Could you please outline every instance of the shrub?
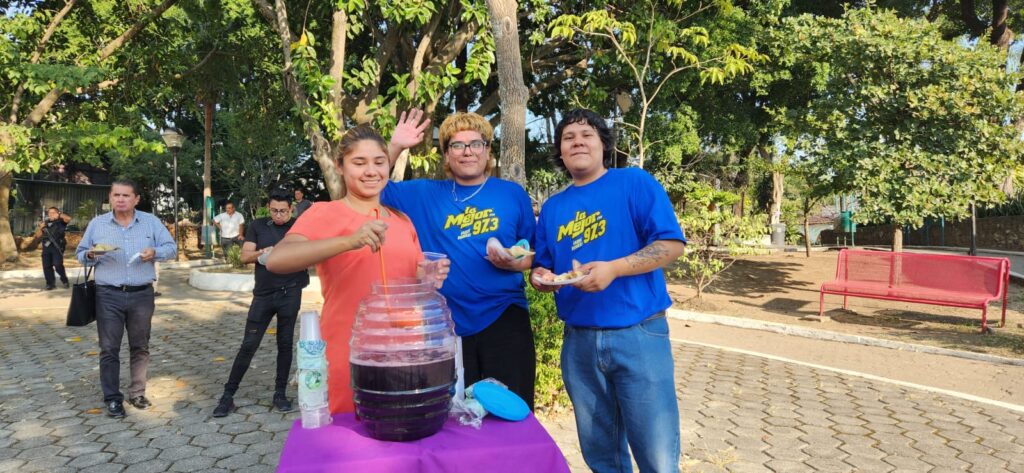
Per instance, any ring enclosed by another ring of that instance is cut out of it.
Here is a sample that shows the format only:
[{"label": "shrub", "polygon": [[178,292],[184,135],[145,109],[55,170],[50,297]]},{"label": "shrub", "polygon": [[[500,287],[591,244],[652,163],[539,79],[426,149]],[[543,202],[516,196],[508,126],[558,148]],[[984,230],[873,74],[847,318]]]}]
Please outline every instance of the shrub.
[{"label": "shrub", "polygon": [[238,245],[229,245],[226,257],[228,261],[232,268],[241,269],[245,268],[246,264],[241,261],[241,247]]},{"label": "shrub", "polygon": [[[560,356],[564,323],[558,318],[553,294],[537,292],[527,281],[527,297],[536,350],[535,410],[554,413],[569,405],[569,401],[562,379],[560,365]],[[525,272],[527,278],[530,272]]]},{"label": "shrub", "polygon": [[87,227],[92,218],[94,218],[96,214],[96,208],[97,206],[95,201],[91,199],[85,199],[80,202],[78,207],[74,211],[72,215],[74,219],[73,221],[77,224],[78,229],[83,230]]},{"label": "shrub", "polygon": [[765,218],[759,215],[740,217],[725,209],[739,198],[736,194],[715,189],[708,184],[701,182],[688,183],[687,194],[687,210],[679,217],[679,221],[686,234],[688,242],[685,254],[679,258],[677,268],[669,272],[671,277],[689,279],[697,290],[697,298],[701,298],[705,290],[726,270],[734,263],[738,255],[752,253],[757,242],[766,232]]}]

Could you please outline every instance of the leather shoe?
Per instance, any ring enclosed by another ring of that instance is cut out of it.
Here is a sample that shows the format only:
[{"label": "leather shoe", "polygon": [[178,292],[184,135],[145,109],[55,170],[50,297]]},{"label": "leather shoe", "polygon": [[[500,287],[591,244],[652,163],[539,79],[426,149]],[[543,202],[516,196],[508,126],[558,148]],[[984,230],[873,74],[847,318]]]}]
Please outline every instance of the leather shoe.
[{"label": "leather shoe", "polygon": [[106,405],[107,416],[113,418],[124,418],[126,414],[122,401],[108,401]]},{"label": "leather shoe", "polygon": [[62,285],[64,289],[68,289],[69,287],[69,283],[68,281],[64,281],[63,283],[62,281]]},{"label": "leather shoe", "polygon": [[152,406],[152,403],[144,396],[140,396],[132,398],[127,401],[135,408],[141,410],[145,410]]},{"label": "leather shoe", "polygon": [[47,285],[45,288],[45,290],[50,291],[50,290],[54,290],[56,287],[53,285]]},{"label": "leather shoe", "polygon": [[226,417],[230,413],[235,411],[236,407],[233,402],[233,398],[229,397],[221,397],[220,401],[216,407],[213,412],[212,417],[219,418]]},{"label": "leather shoe", "polygon": [[286,397],[282,395],[275,395],[273,399],[273,405],[276,410],[284,413],[293,411],[293,406],[290,400]]}]

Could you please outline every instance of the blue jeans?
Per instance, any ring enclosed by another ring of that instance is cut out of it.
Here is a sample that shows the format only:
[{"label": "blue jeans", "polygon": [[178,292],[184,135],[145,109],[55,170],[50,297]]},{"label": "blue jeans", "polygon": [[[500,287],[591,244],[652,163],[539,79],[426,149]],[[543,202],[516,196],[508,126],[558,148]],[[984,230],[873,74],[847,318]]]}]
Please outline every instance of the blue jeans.
[{"label": "blue jeans", "polygon": [[597,473],[616,472],[632,472],[629,452],[631,448],[641,472],[677,473],[680,451],[679,418],[674,379],[674,369],[667,321],[663,315],[623,329],[597,329],[566,326],[561,357],[563,379],[575,411],[575,417],[582,452],[588,467]]}]

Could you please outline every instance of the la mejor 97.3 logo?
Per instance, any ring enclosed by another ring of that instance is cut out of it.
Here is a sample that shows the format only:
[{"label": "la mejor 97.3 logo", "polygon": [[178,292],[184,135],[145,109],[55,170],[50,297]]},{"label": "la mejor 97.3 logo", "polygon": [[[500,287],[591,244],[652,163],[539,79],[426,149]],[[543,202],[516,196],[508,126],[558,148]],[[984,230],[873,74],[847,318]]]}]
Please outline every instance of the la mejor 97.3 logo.
[{"label": "la mejor 97.3 logo", "polygon": [[573,240],[572,249],[576,249],[585,244],[595,240],[605,234],[606,230],[607,222],[602,216],[600,210],[588,215],[585,211],[577,211],[573,220],[559,227],[556,241],[560,241],[567,237]]},{"label": "la mejor 97.3 logo", "polygon": [[445,231],[453,226],[462,229],[459,239],[483,234],[495,231],[499,228],[499,220],[494,214],[493,209],[480,209],[470,206],[465,209],[462,213],[458,214],[449,215],[446,220],[444,227]]}]

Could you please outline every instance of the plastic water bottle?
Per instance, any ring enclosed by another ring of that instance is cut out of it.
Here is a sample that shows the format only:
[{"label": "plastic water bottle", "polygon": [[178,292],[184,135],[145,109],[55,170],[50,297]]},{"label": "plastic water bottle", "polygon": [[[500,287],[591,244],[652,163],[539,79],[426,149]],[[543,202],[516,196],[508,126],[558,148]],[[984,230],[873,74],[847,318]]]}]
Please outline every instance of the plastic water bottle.
[{"label": "plastic water bottle", "polygon": [[300,314],[300,338],[297,344],[297,358],[298,398],[301,415],[302,427],[308,429],[318,428],[332,423],[328,406],[327,363],[325,354],[326,344],[321,337],[318,311],[307,311]]}]

